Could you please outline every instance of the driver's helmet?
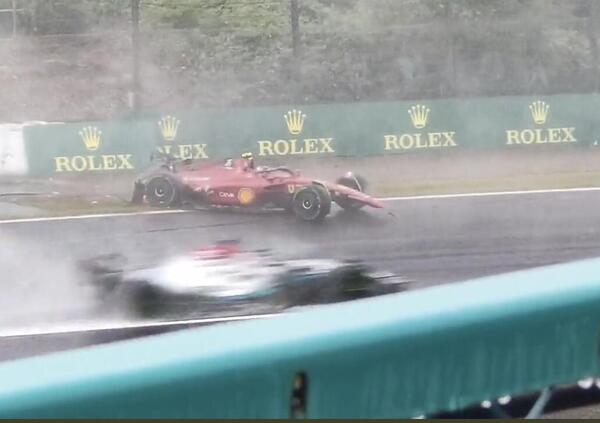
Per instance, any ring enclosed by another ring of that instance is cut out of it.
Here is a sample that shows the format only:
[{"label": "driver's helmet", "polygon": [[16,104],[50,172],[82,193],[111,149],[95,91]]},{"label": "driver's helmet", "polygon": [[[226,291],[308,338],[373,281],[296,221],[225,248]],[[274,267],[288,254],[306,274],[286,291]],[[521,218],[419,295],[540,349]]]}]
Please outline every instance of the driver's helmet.
[{"label": "driver's helmet", "polygon": [[254,161],[253,154],[250,152],[246,152],[248,153],[244,153],[240,156],[245,160],[248,169],[254,169],[255,165],[254,166]]}]

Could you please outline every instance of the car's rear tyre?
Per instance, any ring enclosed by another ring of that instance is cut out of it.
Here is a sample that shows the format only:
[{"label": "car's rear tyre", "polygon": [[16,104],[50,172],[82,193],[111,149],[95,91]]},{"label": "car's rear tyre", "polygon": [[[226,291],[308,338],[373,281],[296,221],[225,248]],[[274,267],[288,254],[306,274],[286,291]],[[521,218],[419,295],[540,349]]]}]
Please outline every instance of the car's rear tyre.
[{"label": "car's rear tyre", "polygon": [[[355,190],[361,192],[365,192],[367,184],[366,180],[360,176],[350,173],[339,178],[336,182],[338,184]],[[334,201],[341,207],[346,210],[357,210],[364,207],[364,203],[342,196],[337,196]]]},{"label": "car's rear tyre", "polygon": [[152,207],[163,207],[163,208],[175,206],[179,199],[179,190],[172,178],[166,175],[161,175],[151,178],[146,185],[146,199]]},{"label": "car's rear tyre", "polygon": [[313,184],[299,189],[295,194],[292,201],[292,209],[297,218],[306,221],[318,221],[324,219],[329,213],[331,209],[331,197],[327,189],[319,185]]}]

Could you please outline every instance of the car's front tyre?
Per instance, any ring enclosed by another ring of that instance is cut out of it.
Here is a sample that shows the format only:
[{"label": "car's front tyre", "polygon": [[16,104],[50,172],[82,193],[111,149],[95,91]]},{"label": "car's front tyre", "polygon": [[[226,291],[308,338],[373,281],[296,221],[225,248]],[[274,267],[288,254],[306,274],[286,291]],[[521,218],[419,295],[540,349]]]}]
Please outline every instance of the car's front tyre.
[{"label": "car's front tyre", "polygon": [[319,221],[325,218],[329,213],[331,209],[331,197],[327,189],[326,189],[320,185],[314,184],[299,189],[294,195],[292,202],[292,209],[295,215],[300,219],[306,221]]}]

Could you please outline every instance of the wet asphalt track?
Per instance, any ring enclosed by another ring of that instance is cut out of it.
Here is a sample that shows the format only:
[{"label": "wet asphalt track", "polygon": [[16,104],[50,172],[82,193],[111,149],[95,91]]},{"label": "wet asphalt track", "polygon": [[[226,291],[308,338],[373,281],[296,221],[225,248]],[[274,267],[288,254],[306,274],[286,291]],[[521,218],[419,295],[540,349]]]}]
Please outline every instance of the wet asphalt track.
[{"label": "wet asphalt track", "polygon": [[[110,252],[123,252],[136,264],[151,262],[164,256],[225,239],[239,239],[249,248],[272,248],[285,255],[361,258],[382,269],[398,272],[415,281],[415,288],[503,272],[600,255],[600,191],[480,197],[428,199],[387,202],[391,216],[384,211],[369,209],[354,215],[337,211],[321,225],[304,224],[282,214],[251,215],[234,212],[195,212],[171,214],[0,224],[0,252],[13,251],[12,263],[21,261],[26,274],[34,272],[36,281],[21,285],[22,281],[3,279],[2,284],[12,284],[8,297],[16,295],[12,305],[2,307],[0,332],[52,328],[66,325],[72,328],[85,327],[98,322],[124,322],[131,318],[119,310],[100,307],[75,274],[56,269],[64,260],[83,258]],[[164,329],[139,329],[86,331],[34,336],[0,337],[0,360],[10,359],[133,336],[140,336]],[[188,316],[169,316],[180,321]],[[44,308],[50,302],[55,306]]]}]

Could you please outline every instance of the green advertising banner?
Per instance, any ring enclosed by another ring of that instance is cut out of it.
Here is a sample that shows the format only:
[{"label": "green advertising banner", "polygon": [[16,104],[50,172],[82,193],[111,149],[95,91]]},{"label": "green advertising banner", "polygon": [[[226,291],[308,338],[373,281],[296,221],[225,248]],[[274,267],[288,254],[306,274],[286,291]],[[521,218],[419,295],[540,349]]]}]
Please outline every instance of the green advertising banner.
[{"label": "green advertising banner", "polygon": [[237,156],[249,150],[259,157],[326,156],[359,156],[440,152],[452,149],[524,149],[598,145],[600,133],[597,117],[600,113],[600,95],[558,95],[541,97],[510,97],[436,100],[426,101],[307,105],[300,107],[288,106],[222,110],[216,109],[167,113],[135,120],[28,125],[23,129],[30,175],[47,175],[71,172],[98,172],[141,169],[149,163],[152,151],[159,149],[181,158],[200,159],[220,159]]}]

